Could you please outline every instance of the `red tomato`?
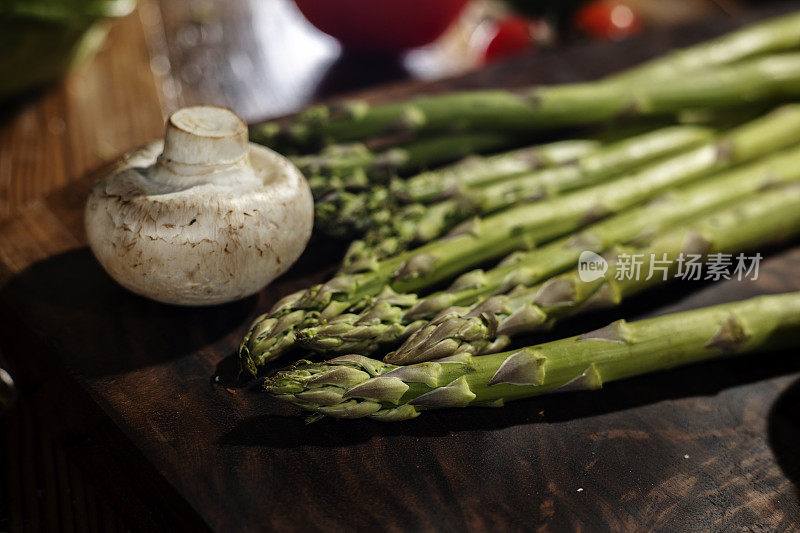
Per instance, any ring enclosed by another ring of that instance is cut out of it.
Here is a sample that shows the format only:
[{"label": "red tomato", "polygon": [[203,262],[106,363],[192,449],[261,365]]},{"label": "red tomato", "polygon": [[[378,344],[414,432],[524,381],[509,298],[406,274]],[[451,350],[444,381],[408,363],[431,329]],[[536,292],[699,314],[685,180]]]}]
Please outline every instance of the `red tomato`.
[{"label": "red tomato", "polygon": [[356,50],[394,53],[425,45],[433,41],[443,33],[456,19],[470,0],[295,0],[299,9],[312,24],[322,31],[336,38],[345,46]]},{"label": "red tomato", "polygon": [[586,4],[577,12],[575,24],[578,29],[595,38],[617,40],[639,32],[642,28],[641,20],[633,9],[623,2],[612,0],[596,0]]},{"label": "red tomato", "polygon": [[488,63],[516,55],[522,54],[530,50],[534,45],[532,21],[523,17],[514,16],[497,21],[494,35],[491,39],[484,53],[484,61]]}]

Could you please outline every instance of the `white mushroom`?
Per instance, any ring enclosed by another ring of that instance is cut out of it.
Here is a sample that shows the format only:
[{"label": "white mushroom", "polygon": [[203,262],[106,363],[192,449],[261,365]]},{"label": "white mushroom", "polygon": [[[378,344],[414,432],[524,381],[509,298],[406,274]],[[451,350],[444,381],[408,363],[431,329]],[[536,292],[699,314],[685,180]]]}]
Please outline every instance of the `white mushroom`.
[{"label": "white mushroom", "polygon": [[94,186],[86,205],[85,222],[89,244],[100,263],[115,280],[133,292],[166,303],[186,305],[213,305],[240,299],[258,291],[289,268],[305,248],[313,227],[313,202],[309,188],[302,174],[289,161],[272,151],[248,142],[247,125],[228,109],[209,106],[184,108],[172,115],[167,122],[165,140],[147,145],[126,156],[117,168]]}]

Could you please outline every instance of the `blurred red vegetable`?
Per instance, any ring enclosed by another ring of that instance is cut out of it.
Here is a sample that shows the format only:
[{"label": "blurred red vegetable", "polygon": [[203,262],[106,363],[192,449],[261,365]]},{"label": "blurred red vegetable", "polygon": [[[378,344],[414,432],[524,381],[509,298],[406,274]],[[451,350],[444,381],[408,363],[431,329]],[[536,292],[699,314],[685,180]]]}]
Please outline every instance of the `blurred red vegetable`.
[{"label": "blurred red vegetable", "polygon": [[527,52],[533,47],[534,41],[532,33],[533,30],[532,21],[526,18],[518,16],[513,16],[497,21],[494,35],[491,39],[484,53],[484,59],[487,63]]},{"label": "blurred red vegetable", "polygon": [[395,53],[428,44],[440,36],[457,18],[469,0],[296,0],[297,6],[304,15],[315,27],[339,40],[345,46],[354,50],[387,53]]},{"label": "blurred red vegetable", "polygon": [[639,32],[642,28],[641,20],[634,10],[626,3],[613,0],[596,0],[586,4],[578,10],[575,20],[576,27],[581,31],[595,38],[604,39],[618,40]]},{"label": "blurred red vegetable", "polygon": [[554,43],[556,35],[554,29],[544,19],[530,18],[519,15],[514,15],[499,19],[494,21],[491,36],[483,53],[483,62],[488,63],[528,52],[540,46],[548,47]]}]

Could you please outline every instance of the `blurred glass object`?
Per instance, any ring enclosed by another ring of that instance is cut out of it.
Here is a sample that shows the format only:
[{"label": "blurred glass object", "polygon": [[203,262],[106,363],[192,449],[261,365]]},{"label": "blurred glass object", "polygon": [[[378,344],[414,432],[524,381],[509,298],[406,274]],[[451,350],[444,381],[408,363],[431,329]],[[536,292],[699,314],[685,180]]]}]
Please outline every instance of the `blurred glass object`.
[{"label": "blurred glass object", "polygon": [[330,68],[341,55],[341,47],[336,40],[318,31],[303,17],[291,0],[250,0],[250,11],[258,53],[254,55],[258,70],[258,99],[250,98],[251,101],[261,101],[260,108],[251,111],[244,102],[236,108],[242,108],[247,117],[273,116],[297,110],[316,96],[317,88]]},{"label": "blurred glass object", "polygon": [[136,0],[0,0],[0,49],[4,50],[0,58],[0,101],[27,90],[43,85],[60,77],[74,66],[91,57],[99,48],[105,39],[110,19],[127,15],[134,9]]}]

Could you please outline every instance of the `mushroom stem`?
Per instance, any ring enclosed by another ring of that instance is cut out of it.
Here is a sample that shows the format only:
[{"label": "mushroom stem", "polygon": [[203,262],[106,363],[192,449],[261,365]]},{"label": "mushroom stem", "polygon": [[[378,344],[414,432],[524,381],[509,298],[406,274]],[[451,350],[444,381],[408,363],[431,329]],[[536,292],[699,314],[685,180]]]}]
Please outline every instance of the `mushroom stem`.
[{"label": "mushroom stem", "polygon": [[225,108],[207,107],[192,107],[182,109],[173,114],[167,121],[163,152],[157,159],[156,168],[177,176],[187,177],[217,175],[231,171],[244,173],[249,178],[255,179],[252,170],[247,163],[249,148],[247,125],[237,115]]}]

